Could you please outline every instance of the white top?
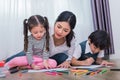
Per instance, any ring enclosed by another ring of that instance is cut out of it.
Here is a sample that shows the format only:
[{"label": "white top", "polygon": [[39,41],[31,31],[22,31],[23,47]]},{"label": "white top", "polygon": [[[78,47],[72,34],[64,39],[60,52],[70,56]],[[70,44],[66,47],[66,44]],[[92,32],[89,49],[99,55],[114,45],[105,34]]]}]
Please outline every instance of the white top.
[{"label": "white top", "polygon": [[[78,59],[82,56],[81,55],[82,52],[81,47],[79,43],[75,48],[73,56],[74,57],[77,59]],[[92,53],[88,43],[88,42],[87,40],[86,46],[85,53],[91,52]],[[98,56],[96,57],[100,58],[104,57],[104,50],[101,50],[98,54]]]},{"label": "white top", "polygon": [[53,36],[51,34],[50,39],[50,48],[49,46],[50,50],[50,57],[58,53],[64,53],[68,55],[68,58],[65,60],[71,60],[72,58],[73,53],[75,48],[75,41],[76,41],[74,37],[71,41],[71,47],[68,47],[65,40],[64,44],[57,46],[56,47],[53,40]]}]

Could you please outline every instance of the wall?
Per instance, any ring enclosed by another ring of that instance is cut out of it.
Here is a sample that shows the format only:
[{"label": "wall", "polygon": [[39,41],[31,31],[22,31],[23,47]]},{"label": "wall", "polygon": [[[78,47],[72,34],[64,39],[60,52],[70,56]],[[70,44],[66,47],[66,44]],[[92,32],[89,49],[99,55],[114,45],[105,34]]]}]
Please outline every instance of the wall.
[{"label": "wall", "polygon": [[0,0],[0,56],[0,60],[6,59],[6,58],[23,50],[23,41],[24,43],[23,34],[23,20],[30,17],[31,15],[35,15],[38,14],[43,16],[47,16],[50,23],[50,27],[54,28],[54,24],[55,20],[59,14],[63,11],[67,10],[71,11],[76,15],[77,19],[77,23],[74,31],[75,31],[76,36],[77,40],[77,43],[82,42],[80,41],[86,40],[88,36],[93,30],[92,18],[91,13],[90,4],[90,0]]},{"label": "wall", "polygon": [[113,56],[112,54],[110,58],[114,59],[115,58],[119,58],[120,60],[120,8],[119,10],[120,6],[120,0],[109,0],[110,6],[111,17],[112,23],[113,34],[114,42],[115,49],[115,53]]}]

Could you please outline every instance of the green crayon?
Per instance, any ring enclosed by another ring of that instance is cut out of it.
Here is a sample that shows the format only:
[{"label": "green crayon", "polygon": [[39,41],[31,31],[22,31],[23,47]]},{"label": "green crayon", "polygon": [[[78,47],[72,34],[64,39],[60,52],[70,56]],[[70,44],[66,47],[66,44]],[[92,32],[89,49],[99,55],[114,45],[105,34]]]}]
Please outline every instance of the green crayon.
[{"label": "green crayon", "polygon": [[101,74],[103,74],[108,71],[105,69],[103,69],[100,73]]},{"label": "green crayon", "polygon": [[59,72],[66,74],[69,74],[69,71],[67,70],[63,71],[56,71]]}]

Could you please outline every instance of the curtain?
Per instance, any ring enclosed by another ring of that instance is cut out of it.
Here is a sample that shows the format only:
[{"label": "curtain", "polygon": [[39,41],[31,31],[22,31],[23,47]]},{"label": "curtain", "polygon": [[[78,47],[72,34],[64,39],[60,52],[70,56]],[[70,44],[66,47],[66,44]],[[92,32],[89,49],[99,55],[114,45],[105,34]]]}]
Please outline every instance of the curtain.
[{"label": "curtain", "polygon": [[93,16],[93,20],[94,30],[105,30],[110,36],[110,40],[111,44],[110,48],[105,50],[105,53],[109,55],[109,54],[113,54],[114,52],[113,36],[112,31],[111,21],[110,14],[109,4],[109,0],[91,0],[91,7]]},{"label": "curtain", "polygon": [[23,19],[28,18],[26,17],[30,16],[31,12],[31,6],[30,8],[31,3],[29,1],[31,0],[0,0],[0,38],[1,36],[0,41],[0,60],[5,58],[11,55],[16,52],[16,53],[20,51],[21,50],[23,50]]}]

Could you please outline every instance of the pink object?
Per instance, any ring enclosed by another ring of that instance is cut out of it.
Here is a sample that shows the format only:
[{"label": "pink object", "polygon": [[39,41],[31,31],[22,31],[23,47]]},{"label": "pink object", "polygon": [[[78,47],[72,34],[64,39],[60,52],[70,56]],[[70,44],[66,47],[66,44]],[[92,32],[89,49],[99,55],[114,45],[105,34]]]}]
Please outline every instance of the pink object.
[{"label": "pink object", "polygon": [[5,63],[4,61],[0,61],[0,67],[3,67]]},{"label": "pink object", "polygon": [[44,72],[48,75],[53,75],[54,76],[58,75],[62,75],[62,73],[54,72]]},{"label": "pink object", "polygon": [[[27,57],[25,56],[21,56],[23,57],[16,57],[11,60],[4,65],[7,66],[10,68],[17,66],[28,66]],[[43,64],[43,59],[39,57],[35,56],[33,56],[33,60],[34,58],[33,63],[34,64],[41,67],[41,68],[45,68]],[[55,68],[57,66],[57,62],[56,61],[52,59],[48,59],[48,63],[52,66],[51,67]]]}]

